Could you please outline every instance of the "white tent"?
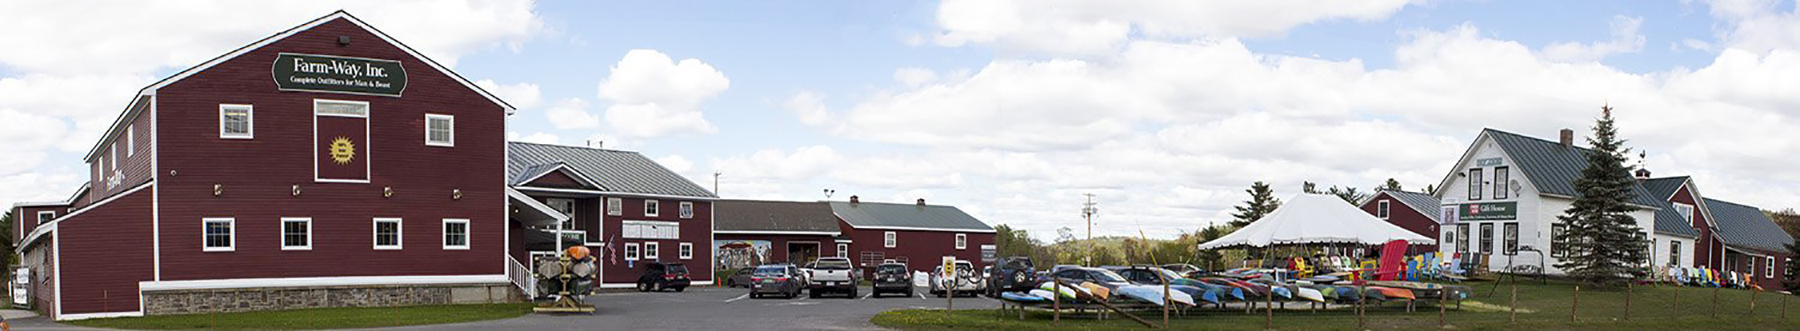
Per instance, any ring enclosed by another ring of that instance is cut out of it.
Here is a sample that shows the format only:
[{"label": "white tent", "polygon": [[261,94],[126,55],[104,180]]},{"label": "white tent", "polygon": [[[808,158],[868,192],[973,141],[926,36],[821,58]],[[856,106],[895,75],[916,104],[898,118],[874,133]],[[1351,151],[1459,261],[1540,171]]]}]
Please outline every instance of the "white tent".
[{"label": "white tent", "polygon": [[1373,216],[1335,196],[1314,194],[1301,194],[1289,198],[1275,211],[1243,228],[1218,239],[1198,245],[1198,249],[1209,249],[1240,246],[1264,247],[1273,244],[1356,243],[1372,245],[1382,244],[1394,240],[1402,240],[1415,244],[1431,244],[1435,242],[1434,238],[1422,236]]}]

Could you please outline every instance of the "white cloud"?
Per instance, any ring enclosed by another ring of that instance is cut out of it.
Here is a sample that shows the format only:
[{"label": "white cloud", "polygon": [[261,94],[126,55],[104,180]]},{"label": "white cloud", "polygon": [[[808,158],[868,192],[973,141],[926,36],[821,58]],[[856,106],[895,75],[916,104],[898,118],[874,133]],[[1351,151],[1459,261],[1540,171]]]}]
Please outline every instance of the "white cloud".
[{"label": "white cloud", "polygon": [[551,125],[559,129],[585,129],[598,128],[602,120],[597,116],[587,111],[589,103],[579,98],[570,98],[559,101],[544,112]]},{"label": "white cloud", "polygon": [[686,173],[693,170],[693,163],[680,155],[669,155],[653,159],[657,162],[657,163],[674,172],[679,173]]},{"label": "white cloud", "polygon": [[489,92],[494,94],[517,109],[529,109],[536,108],[543,100],[539,88],[536,84],[526,83],[520,83],[508,85],[503,85],[487,79],[475,81],[477,86]]},{"label": "white cloud", "polygon": [[543,132],[536,132],[527,136],[522,136],[516,132],[507,132],[507,141],[517,141],[544,144],[550,144],[554,145],[561,144],[560,137],[554,134]]},{"label": "white cloud", "polygon": [[1612,35],[1612,40],[1588,44],[1576,43],[1557,43],[1546,46],[1542,51],[1545,58],[1556,61],[1573,62],[1582,62],[1595,61],[1614,54],[1639,52],[1647,41],[1645,37],[1639,33],[1643,19],[1623,16],[1617,16],[1611,21]]},{"label": "white cloud", "polygon": [[832,115],[823,102],[824,96],[814,91],[801,91],[796,93],[783,103],[782,106],[796,115],[803,124],[815,126],[827,124],[832,119]]},{"label": "white cloud", "polygon": [[937,12],[937,22],[942,31],[934,39],[939,45],[994,44],[1007,48],[1065,54],[1100,55],[1112,53],[1127,43],[1132,35],[1139,34],[1153,38],[1190,38],[1275,37],[1299,25],[1328,20],[1372,20],[1386,18],[1412,1],[1406,0],[1348,1],[1318,2],[1290,0],[1258,1],[1096,1],[1078,0],[1056,1],[1023,1],[949,0],[941,3]]},{"label": "white cloud", "polygon": [[[1792,2],[1781,0],[1707,0],[1712,17],[1721,21],[1719,35],[1721,46],[1744,49],[1750,51],[1760,53],[1778,49],[1793,49],[1800,46],[1800,8],[1796,8]],[[1789,7],[1789,11],[1782,11],[1783,7]]]},{"label": "white cloud", "polygon": [[622,60],[611,68],[611,74],[599,84],[599,97],[615,103],[606,110],[606,120],[620,134],[637,137],[652,137],[679,134],[710,134],[718,130],[703,117],[700,104],[729,88],[729,81],[722,72],[697,59],[684,59],[678,62],[656,50],[636,49],[628,52]]},{"label": "white cloud", "polygon": [[906,87],[911,87],[915,88],[922,85],[935,82],[938,78],[937,73],[929,69],[919,68],[902,68],[895,71],[894,75],[894,79],[902,84]]}]

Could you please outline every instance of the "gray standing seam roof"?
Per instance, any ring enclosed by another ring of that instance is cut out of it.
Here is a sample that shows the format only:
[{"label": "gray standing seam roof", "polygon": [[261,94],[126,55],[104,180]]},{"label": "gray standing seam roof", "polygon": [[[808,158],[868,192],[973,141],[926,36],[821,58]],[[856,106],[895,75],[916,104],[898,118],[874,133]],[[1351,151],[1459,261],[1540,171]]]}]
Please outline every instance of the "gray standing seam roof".
[{"label": "gray standing seam roof", "polygon": [[719,200],[714,202],[715,213],[714,220],[715,230],[722,231],[796,231],[837,233],[841,231],[830,205],[824,202],[761,201],[758,200]]},{"label": "gray standing seam roof", "polygon": [[550,169],[558,162],[594,181],[606,191],[611,192],[692,197],[717,198],[715,194],[648,158],[636,152],[518,142],[508,142],[509,149],[508,162],[508,178],[518,179],[522,175],[535,171],[541,173]]},{"label": "gray standing seam roof", "polygon": [[1640,182],[1655,198],[1662,200],[1666,200],[1674,195],[1676,192],[1689,178],[1688,176],[1678,176],[1674,177],[1654,178]]},{"label": "gray standing seam roof", "polygon": [[854,204],[847,202],[830,202],[831,208],[836,215],[854,227],[900,227],[947,230],[993,231],[992,227],[982,222],[953,206],[881,203],[861,202]]},{"label": "gray standing seam roof", "polygon": [[1379,190],[1378,193],[1385,193],[1393,197],[1434,221],[1441,221],[1439,213],[1442,204],[1440,199],[1427,194],[1414,192],[1387,190]]},{"label": "gray standing seam roof", "polygon": [[[1658,206],[1663,208],[1655,212],[1655,221],[1656,231],[1692,237],[1699,237],[1699,232],[1693,228],[1690,220],[1684,220],[1669,201]],[[1688,179],[1686,175],[1676,177],[1654,178],[1639,182],[1655,199],[1667,201]]]},{"label": "gray standing seam roof", "polygon": [[1714,199],[1706,198],[1704,203],[1713,216],[1719,227],[1716,232],[1729,245],[1752,248],[1773,252],[1787,252],[1785,247],[1794,240],[1787,232],[1778,226],[1758,208]]},{"label": "gray standing seam roof", "polygon": [[[1564,148],[1560,143],[1501,131],[1489,128],[1484,130],[1517,163],[1512,167],[1522,172],[1533,186],[1543,193],[1573,197],[1578,197],[1582,194],[1573,186],[1587,165],[1587,153],[1592,152],[1588,149],[1579,147]],[[1633,198],[1629,203],[1657,208],[1665,207],[1667,203],[1654,197],[1641,185],[1633,185]]]}]

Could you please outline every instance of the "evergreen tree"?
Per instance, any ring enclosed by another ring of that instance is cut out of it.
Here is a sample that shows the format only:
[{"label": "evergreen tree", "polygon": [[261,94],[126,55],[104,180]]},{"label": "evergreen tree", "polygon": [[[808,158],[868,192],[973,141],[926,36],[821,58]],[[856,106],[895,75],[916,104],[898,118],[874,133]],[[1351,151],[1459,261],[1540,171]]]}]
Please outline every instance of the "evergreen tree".
[{"label": "evergreen tree", "polygon": [[[1196,237],[1195,248],[1199,244],[1218,239],[1235,230],[1236,229],[1226,225],[1216,224],[1207,227],[1197,232]],[[1223,265],[1223,256],[1217,249],[1199,251],[1196,255],[1197,259],[1196,264],[1209,270]]]},{"label": "evergreen tree", "polygon": [[1646,259],[1644,234],[1629,214],[1634,208],[1626,204],[1634,198],[1633,186],[1637,184],[1624,164],[1629,148],[1624,147],[1625,140],[1617,138],[1610,107],[1603,107],[1601,116],[1594,127],[1594,136],[1588,139],[1591,149],[1587,156],[1588,165],[1573,185],[1580,194],[1559,219],[1566,227],[1562,241],[1569,248],[1565,257],[1555,265],[1568,272],[1570,276],[1595,284],[1614,285],[1645,276],[1646,271],[1638,266]]},{"label": "evergreen tree", "polygon": [[1336,186],[1332,186],[1328,190],[1326,194],[1334,195],[1347,202],[1355,206],[1370,195],[1360,191],[1354,187],[1345,187],[1341,188]]},{"label": "evergreen tree", "polygon": [[1269,185],[1258,180],[1248,189],[1244,191],[1250,195],[1250,200],[1245,201],[1245,205],[1233,207],[1238,211],[1233,214],[1234,220],[1229,223],[1234,227],[1242,227],[1256,221],[1275,210],[1280,205],[1280,201],[1273,196],[1273,192]]},{"label": "evergreen tree", "polygon": [[[1785,289],[1791,292],[1800,292],[1800,263],[1786,263],[1785,266],[1783,282]],[[1800,256],[1800,242],[1792,242],[1785,247],[1789,250],[1791,256]]]},{"label": "evergreen tree", "polygon": [[1429,195],[1435,195],[1437,189],[1434,184],[1428,184],[1428,186],[1424,189],[1423,193],[1425,193]]},{"label": "evergreen tree", "polygon": [[1404,191],[1401,185],[1397,180],[1393,178],[1389,178],[1378,190],[1399,191]]},{"label": "evergreen tree", "polygon": [[1312,194],[1321,194],[1321,192],[1317,190],[1316,183],[1308,181],[1303,181],[1303,185],[1302,189],[1303,193]]}]

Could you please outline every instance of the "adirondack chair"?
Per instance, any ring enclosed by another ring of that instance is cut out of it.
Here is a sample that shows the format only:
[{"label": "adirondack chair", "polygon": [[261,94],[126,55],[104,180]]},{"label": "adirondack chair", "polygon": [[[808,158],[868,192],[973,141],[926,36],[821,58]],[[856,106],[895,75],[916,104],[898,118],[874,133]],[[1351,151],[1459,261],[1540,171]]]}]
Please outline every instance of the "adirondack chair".
[{"label": "adirondack chair", "polygon": [[1405,241],[1395,240],[1387,243],[1383,246],[1379,262],[1374,275],[1376,280],[1397,280],[1404,276],[1405,252],[1407,244]]}]

